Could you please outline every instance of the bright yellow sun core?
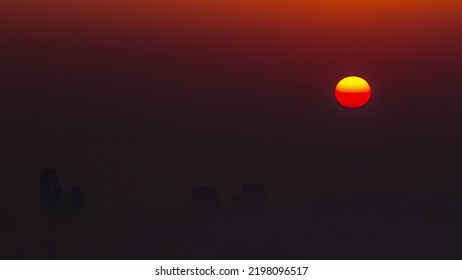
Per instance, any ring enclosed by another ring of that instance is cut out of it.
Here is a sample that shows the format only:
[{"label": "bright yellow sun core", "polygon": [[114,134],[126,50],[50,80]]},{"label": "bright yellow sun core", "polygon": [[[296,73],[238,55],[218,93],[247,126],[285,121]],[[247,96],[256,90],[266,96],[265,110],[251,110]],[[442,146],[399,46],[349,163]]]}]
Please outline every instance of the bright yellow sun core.
[{"label": "bright yellow sun core", "polygon": [[359,77],[354,76],[350,76],[350,77],[345,78],[340,81],[337,86],[337,90],[339,90],[345,92],[367,92],[371,90],[371,89],[368,83],[363,79]]}]

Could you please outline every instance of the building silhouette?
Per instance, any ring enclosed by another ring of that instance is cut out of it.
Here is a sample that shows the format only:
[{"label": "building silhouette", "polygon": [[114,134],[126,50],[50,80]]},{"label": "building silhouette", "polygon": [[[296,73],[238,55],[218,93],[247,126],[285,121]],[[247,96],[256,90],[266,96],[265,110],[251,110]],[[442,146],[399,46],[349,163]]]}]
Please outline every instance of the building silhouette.
[{"label": "building silhouette", "polygon": [[252,212],[261,211],[265,208],[266,202],[266,189],[265,185],[259,184],[243,184],[241,190],[241,195],[236,198],[234,204],[236,211]]},{"label": "building silhouette", "polygon": [[63,202],[63,194],[61,186],[58,186],[57,184],[53,190],[50,197],[50,210],[53,212],[59,212],[62,210]]},{"label": "building silhouette", "polygon": [[83,211],[84,205],[84,197],[82,192],[79,186],[71,186],[70,192],[64,192],[62,187],[57,184],[57,173],[55,169],[49,168],[43,168],[40,173],[39,180],[40,202],[43,208],[50,212],[54,212],[79,213]]},{"label": "building silhouette", "polygon": [[216,213],[219,208],[219,192],[217,186],[196,186],[191,189],[192,208],[193,212],[198,213]]},{"label": "building silhouette", "polygon": [[77,186],[73,185],[69,194],[69,206],[70,212],[75,213],[79,213],[83,211],[84,207],[84,197],[82,192],[79,186]]}]

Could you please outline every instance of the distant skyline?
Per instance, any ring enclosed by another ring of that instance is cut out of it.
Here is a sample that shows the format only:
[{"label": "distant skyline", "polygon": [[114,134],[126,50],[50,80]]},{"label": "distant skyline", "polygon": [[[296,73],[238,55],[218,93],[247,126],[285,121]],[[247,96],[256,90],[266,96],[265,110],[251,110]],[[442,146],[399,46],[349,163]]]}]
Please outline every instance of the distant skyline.
[{"label": "distant skyline", "polygon": [[[349,192],[347,197],[329,196],[307,203],[282,207],[267,204],[267,187],[260,184],[243,184],[231,208],[224,208],[220,201],[220,188],[216,186],[195,186],[190,188],[189,199],[183,206],[160,212],[139,205],[134,208],[120,207],[113,209],[88,209],[85,205],[86,198],[80,187],[73,185],[70,192],[64,191],[58,180],[56,169],[45,168],[40,171],[39,186],[35,193],[41,204],[33,208],[2,208],[0,219],[5,226],[0,234],[1,251],[0,259],[184,259],[368,259],[458,259],[461,254],[460,235],[462,231],[461,216],[462,210],[460,196],[452,189],[442,189],[429,192],[416,192],[366,190]],[[161,198],[171,203],[176,202],[161,194]]]}]

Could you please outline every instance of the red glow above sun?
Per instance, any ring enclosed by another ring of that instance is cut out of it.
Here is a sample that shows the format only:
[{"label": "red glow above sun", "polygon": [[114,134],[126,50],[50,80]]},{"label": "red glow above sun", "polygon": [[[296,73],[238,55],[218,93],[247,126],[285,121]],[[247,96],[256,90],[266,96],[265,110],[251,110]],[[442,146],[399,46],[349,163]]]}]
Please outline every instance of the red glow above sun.
[{"label": "red glow above sun", "polygon": [[363,79],[359,77],[354,76],[350,76],[343,79],[337,84],[335,91],[335,95],[338,102],[345,107],[350,108],[358,108],[363,106],[370,100],[371,96],[371,89],[368,83]]}]

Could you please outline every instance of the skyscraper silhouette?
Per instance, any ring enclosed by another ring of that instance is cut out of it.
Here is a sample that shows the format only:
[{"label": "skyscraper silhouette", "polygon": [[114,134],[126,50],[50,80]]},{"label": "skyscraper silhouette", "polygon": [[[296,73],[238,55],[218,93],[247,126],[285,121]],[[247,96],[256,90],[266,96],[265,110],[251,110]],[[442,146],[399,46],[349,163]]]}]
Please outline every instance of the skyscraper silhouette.
[{"label": "skyscraper silhouette", "polygon": [[51,194],[50,199],[50,210],[53,212],[60,212],[62,209],[63,192],[61,187],[59,186],[55,186]]},{"label": "skyscraper silhouette", "polygon": [[235,206],[236,210],[241,211],[248,211],[252,212],[259,211],[263,210],[265,208],[266,200],[266,189],[265,185],[259,184],[242,184],[241,194],[235,201]]},{"label": "skyscraper silhouette", "polygon": [[196,186],[191,189],[192,207],[193,211],[197,213],[214,213],[218,210],[219,206],[219,194],[217,186]]}]

